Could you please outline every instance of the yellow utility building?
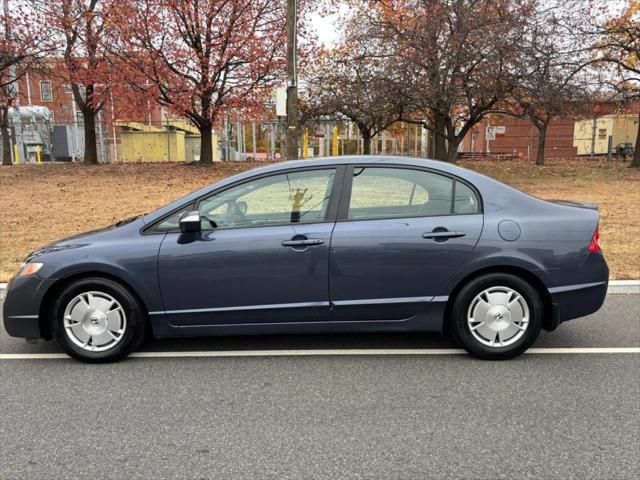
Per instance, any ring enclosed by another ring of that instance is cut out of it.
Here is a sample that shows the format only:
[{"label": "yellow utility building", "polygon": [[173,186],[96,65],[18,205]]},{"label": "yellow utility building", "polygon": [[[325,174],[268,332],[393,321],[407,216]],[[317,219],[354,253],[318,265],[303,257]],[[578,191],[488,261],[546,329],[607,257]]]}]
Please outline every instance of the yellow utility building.
[{"label": "yellow utility building", "polygon": [[[119,160],[126,162],[189,162],[198,161],[200,157],[200,135],[197,129],[184,120],[176,119],[167,119],[162,122],[161,128],[156,126],[144,124],[139,122],[115,122],[120,128]],[[213,153],[213,161],[219,161],[218,136],[212,133]]]},{"label": "yellow utility building", "polygon": [[638,129],[638,114],[614,114],[587,120],[577,121],[574,126],[574,133],[573,146],[577,148],[577,155],[602,155],[608,153],[609,137],[612,136],[612,148],[614,152],[617,145],[627,143],[635,145]]}]

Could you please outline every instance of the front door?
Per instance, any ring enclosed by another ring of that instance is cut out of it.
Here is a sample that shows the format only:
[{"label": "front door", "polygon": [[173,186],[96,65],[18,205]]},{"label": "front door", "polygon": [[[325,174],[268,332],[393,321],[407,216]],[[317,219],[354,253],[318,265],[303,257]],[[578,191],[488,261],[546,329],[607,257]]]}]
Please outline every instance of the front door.
[{"label": "front door", "polygon": [[401,320],[414,316],[431,301],[471,254],[479,238],[483,225],[483,219],[477,194],[466,184],[452,177],[428,171],[406,168],[354,167],[346,173],[351,180],[351,191],[347,189],[341,214],[343,218],[336,224],[332,239],[330,258],[330,293],[333,310],[332,320],[352,321]]},{"label": "front door", "polygon": [[334,223],[329,207],[336,169],[294,171],[262,177],[234,186],[200,201],[197,207],[201,217],[202,231],[197,233],[168,232],[160,248],[158,269],[166,317],[170,324],[177,326],[195,326],[324,321],[329,315],[328,268],[329,247]]}]

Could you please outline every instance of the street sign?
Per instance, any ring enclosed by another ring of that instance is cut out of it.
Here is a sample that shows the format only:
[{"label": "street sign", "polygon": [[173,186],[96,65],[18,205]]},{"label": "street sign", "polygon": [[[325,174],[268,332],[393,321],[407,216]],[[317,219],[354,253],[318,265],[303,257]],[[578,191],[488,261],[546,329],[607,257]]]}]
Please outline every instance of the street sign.
[{"label": "street sign", "polygon": [[287,98],[286,87],[279,87],[274,90],[276,113],[277,116],[287,116],[286,107],[286,100]]},{"label": "street sign", "polygon": [[495,140],[497,135],[505,135],[506,131],[506,127],[504,126],[487,126],[486,129],[486,134],[485,136],[486,140]]},{"label": "street sign", "polygon": [[496,131],[494,126],[487,126],[485,136],[486,140],[495,140],[496,136]]}]

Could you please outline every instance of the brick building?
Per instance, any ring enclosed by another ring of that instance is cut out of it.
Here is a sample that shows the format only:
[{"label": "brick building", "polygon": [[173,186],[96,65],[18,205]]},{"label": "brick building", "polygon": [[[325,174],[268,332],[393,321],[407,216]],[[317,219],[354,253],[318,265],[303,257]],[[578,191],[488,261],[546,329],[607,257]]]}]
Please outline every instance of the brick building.
[{"label": "brick building", "polygon": [[[516,157],[535,158],[537,154],[539,137],[538,131],[529,120],[512,117],[507,115],[492,114],[470,130],[461,144],[461,152],[466,153],[473,153],[480,154],[485,153],[511,155]],[[554,158],[573,157],[577,155],[575,132],[576,119],[571,118],[559,118],[552,121],[547,131],[545,150],[545,158]],[[636,114],[640,113],[640,102],[636,101],[627,105],[623,110],[617,104],[605,103],[596,106],[594,110],[597,117],[619,113]],[[486,130],[489,125],[495,128],[495,140],[487,140]]]},{"label": "brick building", "polygon": [[[54,123],[62,124],[74,122],[74,113],[81,123],[81,114],[74,100],[70,86],[62,81],[58,77],[37,71],[32,71],[25,74],[18,80],[19,106],[35,105],[46,107],[51,111]],[[161,122],[161,107],[154,103],[150,103],[147,108],[134,113],[127,114],[126,120],[148,123]],[[118,112],[124,111],[126,106],[114,94],[106,102],[100,114],[102,121],[111,123],[115,120],[124,120],[119,117]]]}]

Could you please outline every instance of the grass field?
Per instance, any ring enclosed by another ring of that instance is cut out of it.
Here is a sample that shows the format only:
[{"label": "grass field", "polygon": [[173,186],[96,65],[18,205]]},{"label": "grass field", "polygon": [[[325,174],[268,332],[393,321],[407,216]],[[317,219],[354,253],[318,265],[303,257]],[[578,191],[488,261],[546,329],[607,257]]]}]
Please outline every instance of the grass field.
[{"label": "grass field", "polygon": [[[26,254],[39,246],[66,236],[107,225],[128,216],[151,211],[187,193],[217,180],[256,166],[249,163],[221,163],[209,168],[181,164],[154,163],[150,164],[110,164],[91,167],[67,164],[0,166],[0,281],[6,281],[17,269]],[[607,164],[606,160],[580,160],[551,161],[548,166],[538,167],[525,161],[465,161],[461,165],[491,176],[541,198],[585,200],[599,204],[601,215],[601,242],[614,279],[640,278],[640,172],[620,163]]]}]

